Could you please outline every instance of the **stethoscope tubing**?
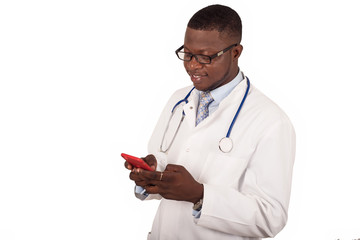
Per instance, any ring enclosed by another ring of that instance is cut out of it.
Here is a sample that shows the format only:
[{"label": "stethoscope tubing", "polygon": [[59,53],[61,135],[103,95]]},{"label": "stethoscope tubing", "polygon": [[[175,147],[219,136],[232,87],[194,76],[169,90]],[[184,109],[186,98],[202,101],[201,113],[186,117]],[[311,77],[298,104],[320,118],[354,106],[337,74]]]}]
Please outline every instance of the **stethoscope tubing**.
[{"label": "stethoscope tubing", "polygon": [[[228,131],[226,135],[227,136],[220,140],[219,145],[220,150],[224,152],[230,152],[232,148],[232,141],[230,137],[231,132],[233,127],[240,112],[247,97],[250,87],[250,82],[248,77],[246,77],[247,83],[247,88],[245,92],[244,96],[230,125]],[[160,151],[166,153],[171,146],[179,130],[180,126],[183,121],[185,114],[184,110],[182,111],[182,115],[179,126],[178,127],[168,147],[164,150],[162,149],[163,147],[163,142],[171,120],[173,116],[174,112],[175,109],[183,102],[188,103],[188,98],[192,92],[195,88],[196,87],[193,87],[184,98],[176,103],[172,109],[170,118],[166,127],[160,146]],[[221,142],[224,141],[231,145],[227,146],[228,150],[226,150],[222,149]]]},{"label": "stethoscope tubing", "polygon": [[250,87],[250,82],[248,78],[249,77],[246,77],[247,81],[247,88],[243,98],[233,119],[229,127],[228,131],[226,135],[227,138],[229,138],[233,127],[238,116],[247,97]]},{"label": "stethoscope tubing", "polygon": [[[184,98],[184,99],[181,100],[176,103],[173,108],[171,112],[172,114],[173,112],[176,108],[177,106],[183,102],[185,102],[187,105],[188,101],[189,100],[187,100],[190,95],[195,88],[196,87],[193,87]],[[184,112],[183,113],[184,115]]]}]

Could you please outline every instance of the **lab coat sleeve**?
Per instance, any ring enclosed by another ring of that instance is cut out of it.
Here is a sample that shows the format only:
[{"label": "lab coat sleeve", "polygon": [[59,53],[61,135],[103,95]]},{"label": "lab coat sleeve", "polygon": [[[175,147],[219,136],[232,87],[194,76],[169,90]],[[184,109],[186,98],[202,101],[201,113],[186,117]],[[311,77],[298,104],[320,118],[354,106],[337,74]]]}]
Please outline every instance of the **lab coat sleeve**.
[{"label": "lab coat sleeve", "polygon": [[193,219],[198,225],[230,234],[247,237],[274,237],[285,225],[287,221],[287,213],[289,202],[291,186],[292,171],[295,155],[295,134],[292,125],[287,119],[283,120],[273,125],[267,130],[257,139],[254,153],[249,161],[247,169],[240,178],[240,182],[239,189],[231,188],[225,186],[204,184],[204,193],[203,204],[200,219]]}]

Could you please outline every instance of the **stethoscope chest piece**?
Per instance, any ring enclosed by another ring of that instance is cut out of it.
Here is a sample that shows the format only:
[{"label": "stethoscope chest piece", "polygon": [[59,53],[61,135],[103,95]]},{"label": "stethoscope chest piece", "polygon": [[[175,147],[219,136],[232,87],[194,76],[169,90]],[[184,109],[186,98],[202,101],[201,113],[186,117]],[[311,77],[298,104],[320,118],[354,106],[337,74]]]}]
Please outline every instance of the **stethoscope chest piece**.
[{"label": "stethoscope chest piece", "polygon": [[219,142],[219,148],[222,152],[227,153],[228,153],[232,150],[233,146],[233,142],[232,142],[231,138],[227,137],[222,138]]}]

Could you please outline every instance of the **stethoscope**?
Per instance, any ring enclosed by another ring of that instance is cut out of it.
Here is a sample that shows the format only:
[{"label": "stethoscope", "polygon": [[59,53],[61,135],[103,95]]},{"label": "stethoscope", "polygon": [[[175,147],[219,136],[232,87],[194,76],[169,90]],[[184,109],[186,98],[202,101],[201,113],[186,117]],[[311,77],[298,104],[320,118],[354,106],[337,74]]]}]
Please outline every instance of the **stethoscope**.
[{"label": "stethoscope", "polygon": [[[249,77],[246,77],[247,83],[247,88],[245,92],[244,96],[230,125],[227,133],[226,136],[219,140],[219,148],[222,152],[227,153],[228,153],[232,150],[233,146],[233,142],[231,138],[230,137],[231,132],[235,122],[240,112],[247,97],[250,87],[250,82],[248,78]],[[169,144],[167,148],[164,149],[163,146],[164,140],[169,128],[169,125],[172,119],[173,119],[174,113],[177,107],[182,103],[188,104],[188,98],[194,89],[196,87],[193,87],[184,98],[176,103],[172,109],[171,114],[164,132],[160,146],[160,151],[164,153],[166,153],[170,148],[173,143],[176,136],[179,130],[185,116],[185,112],[183,111],[182,110],[182,115],[178,126],[174,134],[172,139]]]}]

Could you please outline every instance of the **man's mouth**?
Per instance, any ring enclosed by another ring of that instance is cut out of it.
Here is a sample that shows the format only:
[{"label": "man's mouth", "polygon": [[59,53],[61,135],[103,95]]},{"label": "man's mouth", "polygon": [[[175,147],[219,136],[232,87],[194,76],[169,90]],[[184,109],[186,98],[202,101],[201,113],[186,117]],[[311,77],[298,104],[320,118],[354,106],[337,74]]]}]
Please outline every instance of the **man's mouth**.
[{"label": "man's mouth", "polygon": [[192,74],[190,74],[191,80],[192,82],[197,83],[201,82],[203,78],[207,77],[205,76],[207,75]]}]

